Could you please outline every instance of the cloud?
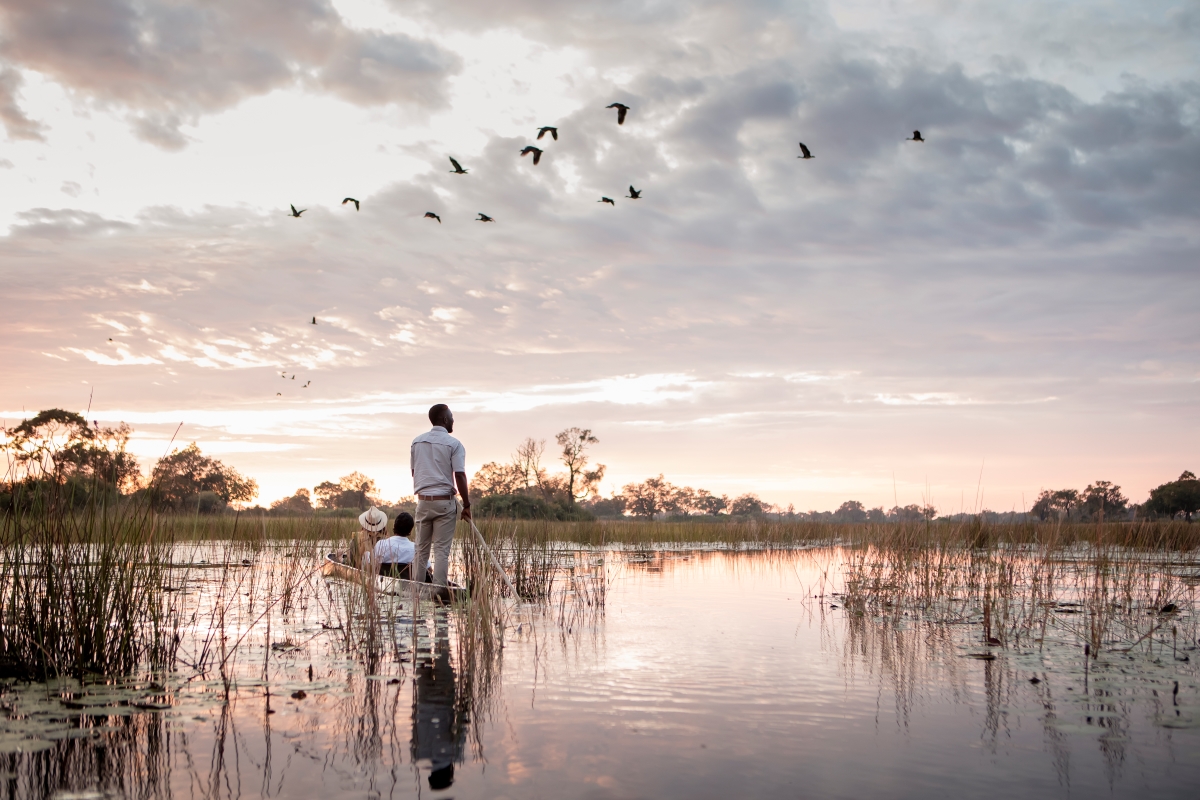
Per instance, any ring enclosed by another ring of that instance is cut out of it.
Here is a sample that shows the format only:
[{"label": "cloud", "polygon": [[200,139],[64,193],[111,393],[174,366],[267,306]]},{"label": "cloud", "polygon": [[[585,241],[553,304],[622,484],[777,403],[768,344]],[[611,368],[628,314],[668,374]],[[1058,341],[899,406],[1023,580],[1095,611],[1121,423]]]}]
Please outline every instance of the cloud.
[{"label": "cloud", "polygon": [[[362,105],[394,103],[430,108],[445,106],[446,78],[458,68],[459,58],[433,43],[403,34],[349,29],[328,0],[190,3],[97,0],[82,5],[64,0],[4,0],[0,5],[4,57],[13,65],[42,73],[102,105],[128,109],[135,133],[143,140],[166,149],[181,149],[189,141],[179,128],[208,114],[230,108],[247,98],[294,85],[308,86]],[[22,115],[12,99],[16,85],[11,66],[0,74],[0,117],[15,135],[39,136],[39,128]]]},{"label": "cloud", "polygon": [[15,139],[28,139],[40,141],[44,140],[45,126],[31,119],[23,112],[18,103],[18,96],[22,81],[19,71],[0,64],[0,122],[3,122],[10,138]]},{"label": "cloud", "polygon": [[[1200,87],[1192,78],[1134,72],[1081,90],[1047,72],[1042,48],[965,57],[955,42],[838,26],[844,6],[762,3],[406,3],[391,28],[355,27],[318,1],[301,2],[268,26],[273,7],[132,5],[103,0],[72,18],[53,9],[7,12],[5,26],[58,49],[20,50],[21,70],[40,68],[94,102],[120,105],[157,149],[96,150],[97,171],[46,178],[23,156],[14,175],[39,179],[52,195],[12,212],[13,228],[0,242],[11,314],[1,321],[8,408],[60,405],[75,397],[83,380],[138,425],[193,424],[278,444],[300,444],[317,468],[339,475],[371,458],[404,477],[390,460],[437,398],[461,408],[473,458],[503,458],[517,440],[579,423],[600,429],[613,475],[707,471],[742,486],[758,480],[837,483],[880,474],[911,469],[914,481],[967,462],[974,488],[981,454],[1004,463],[1014,499],[1035,470],[1055,484],[1131,471],[1144,483],[1195,449],[1197,253]],[[146,152],[173,175],[152,199],[119,214],[106,203]],[[359,107],[290,92],[285,120],[273,101],[246,105],[197,133],[188,121],[284,86],[343,98]],[[966,40],[989,40],[990,11],[963,3],[951,14]],[[543,123],[560,127],[537,167],[517,155]],[[219,186],[190,208],[170,204],[212,171]],[[562,72],[530,77],[496,41],[536,63],[567,63]],[[306,469],[246,453],[247,472]],[[604,107],[616,99],[633,107],[624,126]],[[279,161],[278,182],[255,169],[265,159]],[[312,118],[304,143],[293,141],[295,121]],[[67,179],[88,189],[69,199],[57,191]],[[283,216],[290,201],[309,209],[300,221]],[[374,108],[390,101],[409,104],[403,116]],[[361,212],[337,205],[347,192],[362,200]],[[449,175],[449,154],[471,171]],[[798,160],[802,140],[817,158]]]}]

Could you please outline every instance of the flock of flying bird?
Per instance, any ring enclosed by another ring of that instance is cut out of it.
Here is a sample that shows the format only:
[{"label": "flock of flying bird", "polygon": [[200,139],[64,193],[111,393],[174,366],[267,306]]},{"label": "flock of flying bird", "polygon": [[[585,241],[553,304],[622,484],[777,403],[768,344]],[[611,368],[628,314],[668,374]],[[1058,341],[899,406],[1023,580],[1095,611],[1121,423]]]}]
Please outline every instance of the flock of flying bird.
[{"label": "flock of flying bird", "polygon": [[[533,165],[538,165],[544,150],[534,145],[527,145],[518,153],[522,157],[532,154]],[[605,108],[617,110],[617,124],[623,125],[630,107],[617,101]],[[553,126],[544,126],[539,128],[536,138],[540,142],[548,132],[554,141],[558,141],[558,128]],[[453,157],[448,157],[452,167],[451,174],[463,175],[469,172]],[[804,143],[800,141],[799,146],[801,154],[798,158],[806,160],[816,158]],[[626,198],[636,200],[640,198],[642,191],[630,184]],[[342,200],[341,205],[353,204],[357,212],[360,208],[360,201],[351,197],[347,197]],[[912,137],[908,137],[905,141],[926,142],[919,130],[914,130]],[[486,222],[494,222],[495,218],[479,211],[475,221]],[[299,218],[308,209],[298,209],[292,204],[289,216]],[[427,211],[422,217],[435,220],[441,225],[441,217],[433,211]],[[615,206],[615,200],[603,195],[598,202]],[[300,388],[307,388],[311,383],[310,379]],[[314,315],[310,324],[317,325],[317,320]],[[288,376],[285,370],[280,376],[286,380]],[[291,380],[295,379],[296,375],[292,373]],[[282,392],[275,395],[282,396]]]},{"label": "flock of flying bird", "polygon": [[[518,153],[522,157],[532,154],[534,166],[538,165],[544,150],[534,145],[528,145]],[[605,108],[617,110],[617,123],[622,126],[630,107],[621,103],[614,102]],[[558,141],[558,128],[553,126],[544,126],[538,129],[537,140],[541,141],[548,132],[554,141]],[[464,167],[453,157],[449,157],[452,167],[451,173],[461,175],[466,174],[470,171]],[[356,210],[360,210],[360,200],[350,197],[345,197],[340,205],[353,203]],[[641,192],[630,185],[627,198],[636,200],[640,198]],[[291,204],[289,216],[299,218],[307,209],[298,209]],[[440,225],[442,221],[440,215],[428,210],[422,217],[436,220]],[[495,222],[494,218],[479,211],[476,221],[485,222]],[[615,206],[615,200],[603,195],[598,202]],[[811,158],[803,144],[801,146],[805,153],[805,158]]]}]

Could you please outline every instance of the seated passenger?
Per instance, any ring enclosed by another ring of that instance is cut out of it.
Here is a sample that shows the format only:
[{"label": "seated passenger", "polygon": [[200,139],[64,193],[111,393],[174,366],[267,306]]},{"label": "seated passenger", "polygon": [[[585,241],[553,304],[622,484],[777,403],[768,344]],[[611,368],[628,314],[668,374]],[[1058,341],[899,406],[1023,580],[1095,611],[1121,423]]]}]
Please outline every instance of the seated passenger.
[{"label": "seated passenger", "polygon": [[380,539],[375,546],[374,555],[381,575],[411,580],[411,566],[416,554],[415,546],[410,537],[414,526],[414,519],[408,512],[399,512],[394,521],[393,536]]},{"label": "seated passenger", "polygon": [[386,533],[387,523],[387,514],[373,506],[360,515],[358,519],[361,530],[354,535],[350,548],[351,564],[357,568],[365,568],[371,563],[375,545],[380,533]]}]

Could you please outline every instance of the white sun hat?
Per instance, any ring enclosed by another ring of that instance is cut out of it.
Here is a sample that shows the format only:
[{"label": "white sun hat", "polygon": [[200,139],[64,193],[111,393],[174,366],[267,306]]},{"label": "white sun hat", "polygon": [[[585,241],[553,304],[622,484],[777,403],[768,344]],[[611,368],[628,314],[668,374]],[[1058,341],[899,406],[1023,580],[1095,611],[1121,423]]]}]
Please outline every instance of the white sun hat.
[{"label": "white sun hat", "polygon": [[387,528],[387,515],[376,507],[373,506],[361,514],[358,519],[362,528],[367,531],[374,533],[382,531]]}]

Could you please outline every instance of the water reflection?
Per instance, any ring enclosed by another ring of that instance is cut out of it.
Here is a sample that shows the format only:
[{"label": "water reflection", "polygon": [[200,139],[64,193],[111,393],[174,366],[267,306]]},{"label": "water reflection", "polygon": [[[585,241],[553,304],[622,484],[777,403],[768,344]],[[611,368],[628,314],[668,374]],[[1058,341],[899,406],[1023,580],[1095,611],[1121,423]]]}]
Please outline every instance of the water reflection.
[{"label": "water reflection", "polygon": [[453,785],[455,765],[463,762],[469,717],[466,704],[460,703],[455,670],[451,662],[450,628],[444,612],[435,618],[433,635],[429,648],[418,651],[418,660],[414,667],[411,754],[414,763],[428,762],[428,785],[433,790],[445,789]]},{"label": "water reflection", "polygon": [[[62,791],[125,798],[321,798],[502,797],[977,796],[1016,793],[1041,798],[1096,791],[1183,796],[1200,781],[1200,690],[1194,663],[1105,655],[1084,671],[1080,650],[1054,644],[986,648],[977,622],[935,623],[903,612],[858,613],[834,598],[837,551],[692,551],[631,552],[608,566],[608,609],[581,636],[575,617],[558,607],[515,615],[500,648],[488,650],[464,634],[462,612],[444,609],[384,608],[383,646],[362,652],[338,625],[352,617],[320,602],[321,592],[300,593],[290,615],[247,637],[230,668],[234,683],[227,703],[221,679],[174,683],[173,706],[161,712],[134,708],[112,687],[9,687],[0,692],[7,728],[0,738],[0,799],[49,800]],[[45,750],[12,753],[14,740]]]}]

